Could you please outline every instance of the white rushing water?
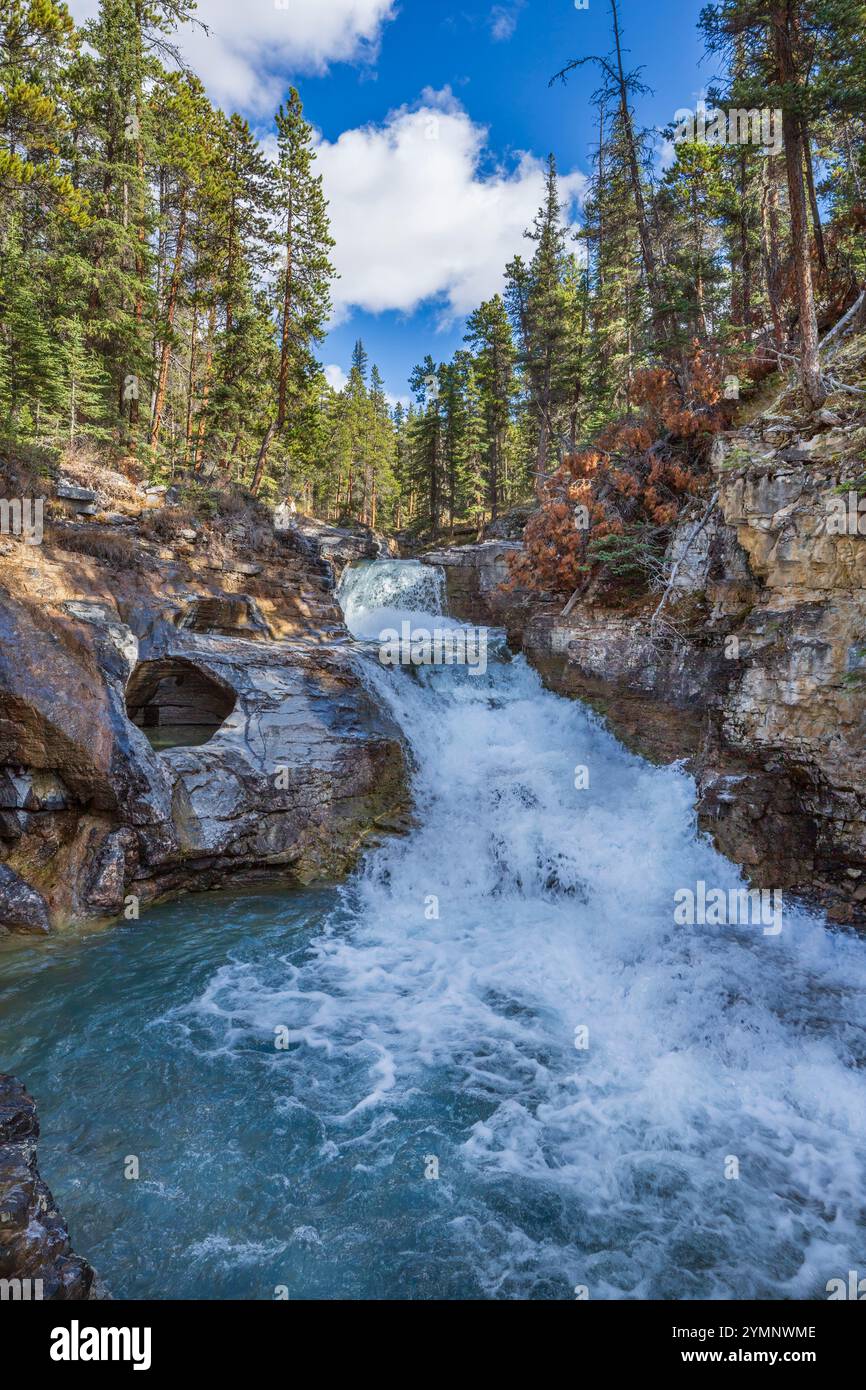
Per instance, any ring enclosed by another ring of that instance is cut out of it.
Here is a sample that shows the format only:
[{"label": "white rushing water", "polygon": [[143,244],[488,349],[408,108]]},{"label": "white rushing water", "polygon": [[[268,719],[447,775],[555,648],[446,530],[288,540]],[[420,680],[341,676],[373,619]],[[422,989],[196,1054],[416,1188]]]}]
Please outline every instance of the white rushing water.
[{"label": "white rushing water", "polygon": [[[371,851],[303,960],[273,973],[236,959],[218,971],[192,1008],[228,1049],[252,1030],[266,1040],[280,1024],[289,1028],[291,1046],[272,1060],[275,1083],[316,1114],[324,1136],[318,1164],[337,1154],[351,1158],[352,1182],[363,1180],[364,1211],[347,1195],[343,1215],[360,1262],[390,1230],[400,1249],[417,1248],[421,1206],[436,1188],[436,1205],[424,1214],[430,1295],[570,1297],[584,1285],[592,1298],[826,1297],[826,1281],[866,1267],[864,1232],[866,943],[786,904],[780,935],[759,926],[680,926],[674,920],[675,894],[698,883],[734,889],[742,878],[696,831],[691,780],[676,768],[659,769],[628,753],[586,708],[548,692],[521,658],[496,660],[483,677],[455,669],[385,670],[367,653],[367,678],[394,716],[412,752],[416,829]],[[442,625],[442,575],[416,563],[381,562],[347,573],[340,594],[351,630],[368,640],[403,618]]]},{"label": "white rushing water", "polygon": [[419,561],[381,561],[377,563],[346,568],[338,592],[347,626],[358,639],[376,640],[383,629],[398,626],[405,618],[419,625],[434,617],[439,625],[460,626],[444,615],[444,575],[439,567],[423,564]]}]

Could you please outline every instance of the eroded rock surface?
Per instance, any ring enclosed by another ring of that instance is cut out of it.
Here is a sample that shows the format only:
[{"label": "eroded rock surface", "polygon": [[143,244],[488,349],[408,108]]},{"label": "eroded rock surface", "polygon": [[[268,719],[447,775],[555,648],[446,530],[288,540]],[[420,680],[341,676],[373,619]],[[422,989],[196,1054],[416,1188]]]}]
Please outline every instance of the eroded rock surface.
[{"label": "eroded rock surface", "polygon": [[533,597],[524,590],[502,588],[510,579],[509,558],[522,550],[521,542],[501,539],[489,539],[478,543],[427,550],[418,557],[424,563],[441,566],[445,571],[448,611],[452,616],[471,624],[510,627],[520,626],[535,606]]},{"label": "eroded rock surface", "polygon": [[[63,534],[40,548],[11,547],[0,592],[0,931],[41,932],[71,921],[134,913],[155,897],[222,884],[228,877],[278,873],[301,883],[344,873],[371,829],[402,811],[406,799],[402,748],[397,731],[371,701],[336,599],[327,562],[290,537],[260,560],[234,561],[217,573],[207,555],[151,557],[115,573],[108,564],[63,549]],[[166,746],[192,726],[200,726],[198,746]]]},{"label": "eroded rock surface", "polygon": [[35,1103],[18,1078],[0,1073],[0,1301],[79,1300],[107,1297],[88,1262],[73,1252],[66,1225],[37,1169],[37,1142],[40,1132]]},{"label": "eroded rock surface", "polygon": [[866,534],[836,533],[830,518],[862,478],[863,463],[851,458],[852,431],[840,432],[829,416],[814,435],[770,419],[728,441],[715,470],[720,502],[708,526],[687,549],[696,521],[683,521],[673,538],[667,572],[680,560],[673,594],[660,623],[651,624],[658,594],[627,602],[588,594],[563,617],[563,603],[495,591],[506,557],[493,542],[427,554],[445,569],[454,613],[471,621],[498,621],[554,690],[584,699],[607,717],[614,732],[633,748],[658,761],[686,759],[697,780],[699,821],[723,852],[743,866],[757,886],[785,889],[821,904],[837,921],[866,922]]}]

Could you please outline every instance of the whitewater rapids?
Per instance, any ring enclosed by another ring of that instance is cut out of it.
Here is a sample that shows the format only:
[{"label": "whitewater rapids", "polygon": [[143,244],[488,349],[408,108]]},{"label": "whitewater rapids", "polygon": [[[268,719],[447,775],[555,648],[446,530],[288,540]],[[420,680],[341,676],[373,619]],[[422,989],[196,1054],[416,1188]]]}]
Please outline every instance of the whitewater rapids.
[{"label": "whitewater rapids", "polygon": [[[486,1296],[631,1298],[825,1297],[825,1282],[864,1262],[864,1096],[866,943],[786,904],[782,933],[768,937],[757,927],[682,927],[673,922],[675,892],[701,881],[727,889],[741,885],[741,875],[696,831],[693,783],[679,769],[657,769],[624,749],[585,707],[548,693],[521,658],[497,660],[483,679],[454,669],[384,670],[370,652],[366,677],[399,723],[412,757],[417,829],[371,853],[302,963],[275,983],[240,965],[220,970],[197,1007],[219,1007],[227,1030],[290,1028],[292,1047],[272,1059],[273,1084],[313,1109],[337,1152],[351,1152],[368,1191],[364,1233],[354,1230],[358,1259],[387,1232],[426,1269],[418,1293]],[[349,627],[365,641],[406,618],[427,628],[444,623],[441,573],[416,563],[387,561],[347,571],[340,594]]]}]

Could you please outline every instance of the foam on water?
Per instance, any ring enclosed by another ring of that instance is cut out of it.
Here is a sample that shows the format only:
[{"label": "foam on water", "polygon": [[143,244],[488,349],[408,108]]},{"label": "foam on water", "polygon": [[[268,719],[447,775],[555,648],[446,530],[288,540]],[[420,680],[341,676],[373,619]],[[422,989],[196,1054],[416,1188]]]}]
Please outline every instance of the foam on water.
[{"label": "foam on water", "polygon": [[[404,732],[412,763],[417,828],[374,849],[344,888],[194,896],[85,940],[52,939],[0,954],[0,1057],[29,1084],[41,1108],[40,1164],[83,1250],[118,1296],[271,1298],[278,1285],[294,1298],[572,1298],[579,1284],[595,1298],[826,1297],[826,1281],[866,1267],[865,942],[787,904],[779,937],[755,927],[680,927],[673,922],[674,893],[697,883],[734,888],[740,876],[696,831],[691,779],[628,754],[585,707],[547,692],[521,658],[492,660],[485,676],[454,668],[387,669],[362,645],[358,666]],[[429,628],[442,625],[442,575],[426,566],[388,561],[346,573],[341,592],[352,630],[370,640],[397,614]],[[141,1181],[123,1181],[126,1154],[140,1155]],[[575,766],[589,769],[589,788],[575,789]],[[574,1047],[578,1028],[588,1028],[588,1048]]]},{"label": "foam on water", "polygon": [[[291,1047],[270,1059],[274,1083],[313,1110],[335,1153],[350,1153],[372,1187],[357,1240],[361,1255],[397,1220],[402,1249],[413,1249],[421,1223],[438,1222],[424,1242],[429,1293],[567,1297],[573,1284],[587,1284],[593,1297],[821,1297],[827,1280],[864,1264],[866,944],[790,907],[778,938],[759,928],[674,926],[674,893],[699,881],[728,889],[741,883],[739,873],[696,833],[692,781],[676,769],[657,769],[626,752],[585,708],[547,692],[521,658],[494,665],[485,677],[425,668],[417,681],[368,661],[367,678],[398,721],[412,750],[418,829],[372,852],[305,958],[276,976],[241,962],[221,968],[202,995],[169,1021],[205,1023],[210,1047],[231,1049],[282,1024],[291,1029]],[[431,594],[441,609],[441,579],[415,563],[383,562],[346,575],[342,592],[348,622],[365,638],[386,625],[382,610],[418,616]],[[590,788],[575,790],[577,764],[589,768]],[[439,1160],[439,1182],[422,1177],[429,1156]],[[575,1048],[575,1029],[589,1028],[589,1048]]]},{"label": "foam on water", "polygon": [[[415,626],[456,627],[460,625],[444,615],[444,576],[441,568],[416,561],[379,561],[345,568],[337,593],[347,625],[356,637],[363,640],[378,640],[383,629],[400,627],[402,621],[407,620]],[[430,621],[435,615],[435,624]]]}]

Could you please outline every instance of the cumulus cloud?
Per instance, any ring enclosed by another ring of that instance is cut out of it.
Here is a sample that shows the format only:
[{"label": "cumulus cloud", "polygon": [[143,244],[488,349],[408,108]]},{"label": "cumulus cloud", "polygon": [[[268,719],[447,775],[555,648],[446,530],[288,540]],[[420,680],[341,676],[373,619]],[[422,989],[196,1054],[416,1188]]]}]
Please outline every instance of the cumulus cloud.
[{"label": "cumulus cloud", "polygon": [[[222,104],[261,114],[270,113],[285,94],[285,73],[322,72],[333,62],[370,62],[376,57],[382,27],[396,14],[396,0],[202,0],[197,15],[210,31],[207,36],[199,25],[186,25],[179,37],[179,45],[188,62],[204,82],[213,98]],[[70,9],[79,23],[98,11],[98,0],[70,0]]]},{"label": "cumulus cloud", "polygon": [[523,0],[515,0],[515,3],[508,5],[494,4],[490,14],[490,21],[491,33],[494,40],[500,42],[508,41],[516,31],[519,13],[523,6]]},{"label": "cumulus cloud", "polygon": [[[489,166],[488,132],[471,118],[447,88],[441,92],[425,91],[419,105],[394,110],[384,123],[347,130],[334,142],[318,142],[318,171],[322,172],[336,245],[334,256],[340,276],[334,294],[337,321],[347,317],[353,307],[376,313],[391,309],[409,314],[424,302],[439,302],[444,324],[467,312],[502,288],[502,269],[515,253],[532,251],[523,234],[544,198],[545,165],[538,157],[522,152],[511,167]],[[561,193],[571,209],[584,190],[586,176],[574,171],[561,177]]]},{"label": "cumulus cloud", "polygon": [[348,381],[347,375],[341,367],[337,364],[330,364],[325,366],[324,373],[327,383],[335,391],[340,391],[345,387]]}]

